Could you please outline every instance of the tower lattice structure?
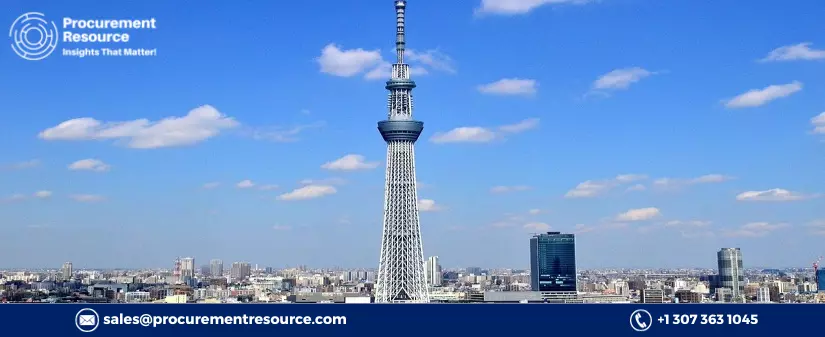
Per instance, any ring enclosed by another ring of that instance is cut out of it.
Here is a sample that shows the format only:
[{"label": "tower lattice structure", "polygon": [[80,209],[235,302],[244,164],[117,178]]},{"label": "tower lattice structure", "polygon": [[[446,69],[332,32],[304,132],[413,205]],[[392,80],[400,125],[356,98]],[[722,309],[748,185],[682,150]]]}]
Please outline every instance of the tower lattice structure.
[{"label": "tower lattice structure", "polygon": [[375,303],[425,303],[430,301],[424,271],[424,258],[420,226],[416,182],[414,145],[423,130],[423,122],[413,120],[412,90],[417,85],[410,78],[410,66],[404,62],[405,40],[405,22],[406,0],[395,0],[396,18],[396,47],[397,61],[392,66],[392,74],[385,87],[389,91],[387,120],[378,122],[378,129],[387,144],[387,150],[382,241],[379,268],[375,291]]}]

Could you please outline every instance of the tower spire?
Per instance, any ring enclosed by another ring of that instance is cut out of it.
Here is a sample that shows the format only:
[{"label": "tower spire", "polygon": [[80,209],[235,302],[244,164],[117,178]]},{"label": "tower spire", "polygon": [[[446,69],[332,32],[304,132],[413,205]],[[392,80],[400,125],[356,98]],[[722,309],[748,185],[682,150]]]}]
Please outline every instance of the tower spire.
[{"label": "tower spire", "polygon": [[404,62],[403,55],[404,57],[405,43],[405,20],[406,0],[395,0],[396,18],[397,23],[396,38],[396,42],[397,64],[403,64]]}]

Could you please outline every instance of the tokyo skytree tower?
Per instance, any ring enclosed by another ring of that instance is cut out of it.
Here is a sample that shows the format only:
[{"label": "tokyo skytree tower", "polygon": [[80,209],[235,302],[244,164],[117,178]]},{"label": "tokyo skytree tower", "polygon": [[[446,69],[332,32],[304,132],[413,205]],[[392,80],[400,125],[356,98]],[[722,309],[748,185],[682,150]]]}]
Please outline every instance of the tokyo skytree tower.
[{"label": "tokyo skytree tower", "polygon": [[429,303],[428,289],[425,280],[423,250],[419,220],[418,199],[416,185],[414,144],[423,130],[423,122],[413,120],[412,89],[417,86],[410,78],[410,66],[404,63],[405,37],[405,20],[406,0],[395,0],[395,6],[397,22],[396,37],[397,62],[392,65],[392,74],[385,87],[389,91],[387,120],[378,122],[378,129],[387,144],[387,157],[386,166],[382,241],[378,274],[375,291],[375,303]]}]

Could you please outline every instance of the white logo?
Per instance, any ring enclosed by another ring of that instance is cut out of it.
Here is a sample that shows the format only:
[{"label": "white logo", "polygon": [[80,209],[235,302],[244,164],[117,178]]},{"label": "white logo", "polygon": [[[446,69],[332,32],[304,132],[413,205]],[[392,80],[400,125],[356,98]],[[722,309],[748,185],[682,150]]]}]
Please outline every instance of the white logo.
[{"label": "white logo", "polygon": [[630,317],[630,325],[632,329],[639,332],[643,332],[648,330],[652,326],[653,320],[651,314],[647,311],[643,309],[638,309],[633,312]]},{"label": "white logo", "polygon": [[41,60],[47,57],[56,49],[58,41],[58,31],[53,21],[48,21],[42,13],[34,12],[29,12],[18,17],[12,24],[9,32],[9,36],[12,40],[11,46],[17,55],[27,60]]},{"label": "white logo", "polygon": [[79,311],[76,315],[75,320],[75,324],[78,329],[82,332],[91,332],[95,331],[98,327],[99,323],[99,317],[98,313],[94,310],[89,308],[84,308]]}]

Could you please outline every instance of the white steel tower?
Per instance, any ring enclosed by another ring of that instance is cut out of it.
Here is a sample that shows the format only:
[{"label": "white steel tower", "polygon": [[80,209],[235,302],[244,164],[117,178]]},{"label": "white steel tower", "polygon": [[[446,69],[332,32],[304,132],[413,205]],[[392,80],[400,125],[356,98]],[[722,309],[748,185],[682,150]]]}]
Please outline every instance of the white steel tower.
[{"label": "white steel tower", "polygon": [[418,211],[415,166],[414,144],[423,130],[423,123],[412,119],[412,90],[417,85],[409,78],[410,66],[404,63],[405,37],[405,20],[406,0],[395,0],[396,22],[396,44],[397,62],[392,65],[392,74],[385,87],[389,91],[387,120],[378,123],[378,128],[383,138],[387,143],[387,152],[382,241],[379,268],[375,291],[375,303],[429,303],[428,288],[425,281],[423,251]]}]

